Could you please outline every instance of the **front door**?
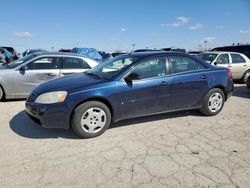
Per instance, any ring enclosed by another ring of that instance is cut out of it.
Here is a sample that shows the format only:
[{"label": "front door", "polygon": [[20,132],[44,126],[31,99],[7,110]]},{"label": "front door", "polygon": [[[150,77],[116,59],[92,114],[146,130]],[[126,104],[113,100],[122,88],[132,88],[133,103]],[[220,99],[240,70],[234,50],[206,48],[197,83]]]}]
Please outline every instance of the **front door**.
[{"label": "front door", "polygon": [[138,116],[160,112],[165,111],[168,109],[170,94],[170,87],[169,83],[171,78],[168,75],[166,65],[166,57],[160,57],[143,61],[136,66],[128,75],[136,75],[132,81],[133,82],[128,82],[123,79],[119,82],[117,88],[119,92],[118,99],[118,105],[120,112],[120,117],[125,118]]},{"label": "front door", "polygon": [[61,58],[59,57],[43,57],[35,60],[29,63],[23,67],[23,70],[17,69],[16,72],[16,76],[14,81],[13,79],[13,84],[16,97],[17,96],[22,97],[26,97],[30,94],[33,89],[42,83],[43,83],[49,80],[54,79],[59,77],[59,67]]},{"label": "front door", "polygon": [[229,54],[225,53],[223,54],[221,54],[217,57],[216,62],[217,67],[218,66],[227,67],[231,67],[231,65],[230,61]]}]

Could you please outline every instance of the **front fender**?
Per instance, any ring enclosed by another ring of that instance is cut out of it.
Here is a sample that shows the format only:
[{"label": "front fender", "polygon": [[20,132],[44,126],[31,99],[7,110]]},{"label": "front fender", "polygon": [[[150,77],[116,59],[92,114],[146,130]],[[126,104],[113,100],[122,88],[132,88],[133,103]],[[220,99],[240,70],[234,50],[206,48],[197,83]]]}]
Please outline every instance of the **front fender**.
[{"label": "front fender", "polygon": [[95,88],[86,88],[80,89],[77,91],[72,92],[68,95],[67,100],[68,106],[71,111],[70,115],[71,114],[72,114],[74,109],[78,106],[83,103],[92,100],[96,100],[105,103],[110,109],[112,113],[114,119],[118,115],[117,112],[118,112],[117,107],[118,106],[117,101],[117,95],[116,93],[117,85],[116,83],[110,84],[111,83],[103,85]]}]

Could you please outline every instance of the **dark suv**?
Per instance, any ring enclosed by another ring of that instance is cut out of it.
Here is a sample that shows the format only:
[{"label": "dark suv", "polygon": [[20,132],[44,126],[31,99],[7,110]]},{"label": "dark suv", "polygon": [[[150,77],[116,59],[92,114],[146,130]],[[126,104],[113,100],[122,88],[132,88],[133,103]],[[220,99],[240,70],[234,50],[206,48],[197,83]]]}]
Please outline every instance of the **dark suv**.
[{"label": "dark suv", "polygon": [[217,47],[211,50],[214,51],[225,51],[232,52],[236,52],[244,54],[249,58],[250,58],[250,45],[249,44],[245,45],[237,45],[227,46],[221,47]]}]

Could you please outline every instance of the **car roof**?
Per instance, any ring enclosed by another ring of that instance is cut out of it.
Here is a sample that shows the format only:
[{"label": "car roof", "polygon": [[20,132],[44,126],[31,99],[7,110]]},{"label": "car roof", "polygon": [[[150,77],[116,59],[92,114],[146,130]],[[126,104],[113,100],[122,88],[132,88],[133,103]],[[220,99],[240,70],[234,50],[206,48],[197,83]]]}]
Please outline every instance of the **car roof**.
[{"label": "car roof", "polygon": [[76,57],[85,58],[92,59],[90,58],[79,54],[64,52],[50,52],[42,51],[40,52],[34,52],[33,54],[37,56],[47,56],[45,55],[52,56],[69,56]]},{"label": "car roof", "polygon": [[226,53],[232,53],[245,55],[243,54],[238,52],[226,51],[211,51],[207,52],[202,52],[202,54],[207,53],[217,54]]},{"label": "car roof", "polygon": [[133,52],[126,55],[128,55],[134,57],[140,58],[144,58],[156,56],[167,55],[165,56],[170,55],[178,55],[183,54],[181,55],[186,55],[186,53],[173,51],[148,51],[146,52]]}]

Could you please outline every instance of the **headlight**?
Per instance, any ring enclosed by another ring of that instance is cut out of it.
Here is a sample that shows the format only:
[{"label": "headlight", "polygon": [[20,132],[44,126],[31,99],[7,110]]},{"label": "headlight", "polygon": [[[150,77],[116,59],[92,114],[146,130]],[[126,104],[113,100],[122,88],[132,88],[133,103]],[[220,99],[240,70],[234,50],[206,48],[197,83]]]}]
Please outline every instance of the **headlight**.
[{"label": "headlight", "polygon": [[50,92],[42,94],[37,97],[35,101],[36,103],[45,104],[59,103],[64,101],[67,96],[67,92],[65,91],[58,91],[54,92]]}]

